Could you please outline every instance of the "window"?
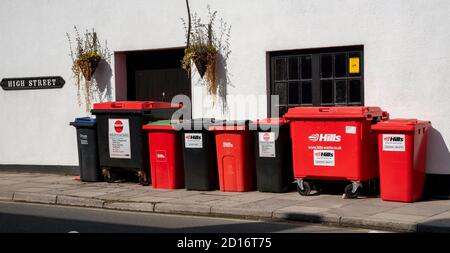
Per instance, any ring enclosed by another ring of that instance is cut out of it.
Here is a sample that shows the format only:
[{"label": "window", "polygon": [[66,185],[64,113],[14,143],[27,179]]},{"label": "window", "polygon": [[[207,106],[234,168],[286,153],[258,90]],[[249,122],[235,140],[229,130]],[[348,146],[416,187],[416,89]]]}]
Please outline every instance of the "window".
[{"label": "window", "polygon": [[283,115],[289,107],[306,106],[344,106],[363,105],[363,46],[352,46],[348,47],[342,47],[302,50],[296,50],[269,52],[270,66],[270,82],[268,95],[279,95],[279,105],[269,105],[279,109],[279,115]]}]

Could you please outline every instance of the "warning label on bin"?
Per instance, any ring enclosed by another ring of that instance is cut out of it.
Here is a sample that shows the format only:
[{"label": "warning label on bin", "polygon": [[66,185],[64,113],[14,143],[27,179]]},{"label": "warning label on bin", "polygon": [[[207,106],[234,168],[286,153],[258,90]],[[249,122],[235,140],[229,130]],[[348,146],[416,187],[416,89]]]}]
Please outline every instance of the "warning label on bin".
[{"label": "warning label on bin", "polygon": [[259,133],[259,156],[262,157],[274,157],[276,156],[275,145],[275,133],[271,132],[262,132],[264,133]]},{"label": "warning label on bin", "polygon": [[201,133],[185,133],[185,148],[203,148],[202,135]]},{"label": "warning label on bin", "polygon": [[110,158],[131,159],[130,136],[129,125],[129,119],[109,119],[109,150]]},{"label": "warning label on bin", "polygon": [[313,154],[314,166],[335,166],[335,154],[334,150],[313,150]]},{"label": "warning label on bin", "polygon": [[403,134],[383,134],[382,137],[382,142],[383,146],[382,150],[385,151],[391,151],[404,152],[405,150],[405,135]]}]

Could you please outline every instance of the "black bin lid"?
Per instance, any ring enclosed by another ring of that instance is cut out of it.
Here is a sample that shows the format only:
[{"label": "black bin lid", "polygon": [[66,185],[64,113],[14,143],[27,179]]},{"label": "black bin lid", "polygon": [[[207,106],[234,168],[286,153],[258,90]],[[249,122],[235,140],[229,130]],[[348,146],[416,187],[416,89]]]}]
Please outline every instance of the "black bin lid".
[{"label": "black bin lid", "polygon": [[194,118],[196,119],[192,119],[182,120],[177,126],[178,129],[183,130],[206,130],[211,126],[213,126],[217,124],[222,124],[223,120],[218,120],[214,118]]},{"label": "black bin lid", "polygon": [[71,125],[75,127],[92,127],[96,125],[96,120],[95,118],[87,117],[79,117],[81,118],[76,118],[74,122],[70,122],[70,126]]}]

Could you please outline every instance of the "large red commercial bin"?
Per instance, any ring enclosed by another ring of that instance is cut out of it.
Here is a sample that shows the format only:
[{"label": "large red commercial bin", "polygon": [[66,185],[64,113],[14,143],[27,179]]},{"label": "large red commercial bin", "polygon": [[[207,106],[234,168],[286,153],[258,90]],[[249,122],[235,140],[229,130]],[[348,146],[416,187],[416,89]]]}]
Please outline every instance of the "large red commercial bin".
[{"label": "large red commercial bin", "polygon": [[386,117],[387,113],[382,111],[379,107],[359,107],[298,107],[289,109],[284,117],[290,120],[293,158],[293,170],[298,186],[298,190],[301,195],[309,195],[312,188],[312,180],[333,180],[352,181],[345,188],[345,194],[350,198],[358,197],[363,182],[372,182],[378,177],[377,146],[376,133],[371,130],[371,125]]},{"label": "large red commercial bin", "polygon": [[208,129],[215,132],[218,167],[219,187],[221,191],[230,192],[243,192],[253,190],[256,188],[256,175],[253,154],[253,134],[248,130],[248,121],[226,121],[226,125],[212,126]]},{"label": "large red commercial bin", "polygon": [[421,200],[422,196],[425,179],[427,151],[428,133],[431,123],[428,121],[422,121],[415,119],[394,119],[386,121],[380,122],[372,127],[378,134],[378,141],[381,199],[388,201],[411,202]]},{"label": "large red commercial bin", "polygon": [[176,130],[175,126],[171,124],[170,120],[161,120],[143,126],[143,129],[148,131],[148,136],[150,163],[152,182],[152,187],[156,189],[158,188],[163,189],[175,189],[184,188],[184,181],[183,158],[180,132]]},{"label": "large red commercial bin", "polygon": [[129,170],[136,171],[139,175],[139,180],[142,185],[150,185],[150,174],[147,139],[143,130],[142,126],[150,121],[166,119],[170,119],[173,113],[181,107],[177,104],[165,102],[145,101],[117,101],[113,102],[94,103],[94,107],[91,111],[93,115],[96,115],[99,156],[100,164],[106,181],[111,182],[115,180],[115,174],[119,174],[123,170]]}]

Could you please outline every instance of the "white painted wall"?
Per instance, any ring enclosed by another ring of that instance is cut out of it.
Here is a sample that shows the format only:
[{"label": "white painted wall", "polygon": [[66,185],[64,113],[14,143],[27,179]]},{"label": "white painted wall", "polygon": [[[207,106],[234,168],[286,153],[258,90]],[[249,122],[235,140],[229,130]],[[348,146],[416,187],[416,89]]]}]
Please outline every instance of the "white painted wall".
[{"label": "white painted wall", "polygon": [[[193,82],[193,117],[210,116],[232,119],[266,117],[266,100],[252,102],[244,97],[248,95],[266,95],[266,64],[265,53],[269,51],[364,44],[365,105],[377,105],[390,112],[392,117],[414,117],[431,120],[434,127],[430,137],[428,172],[450,174],[450,120],[446,118],[450,113],[450,88],[446,79],[450,66],[450,2],[445,0],[318,0],[227,0],[191,0],[191,11],[196,11],[205,19],[207,2],[218,12],[218,18],[222,18],[232,26],[230,43],[232,52],[227,63],[231,81],[228,90],[230,104],[228,112],[222,115],[219,102],[211,110],[211,100],[195,74]],[[59,90],[25,91],[0,91],[0,111],[2,116],[0,150],[0,164],[47,164],[68,165],[77,164],[76,147],[74,130],[67,123],[76,116],[83,115],[83,108],[77,108],[76,93],[70,74],[70,61],[65,32],[71,32],[73,24],[82,29],[94,27],[102,39],[107,39],[111,50],[115,51],[183,46],[185,40],[180,18],[187,16],[184,1],[104,0],[91,1],[85,0],[24,0],[20,1],[4,0],[0,3],[0,78],[19,76],[60,75],[67,80],[66,86]],[[242,95],[241,102],[252,104],[250,113],[243,115],[243,106],[238,103],[232,103],[232,95]],[[110,79],[114,88],[114,77]]]}]

